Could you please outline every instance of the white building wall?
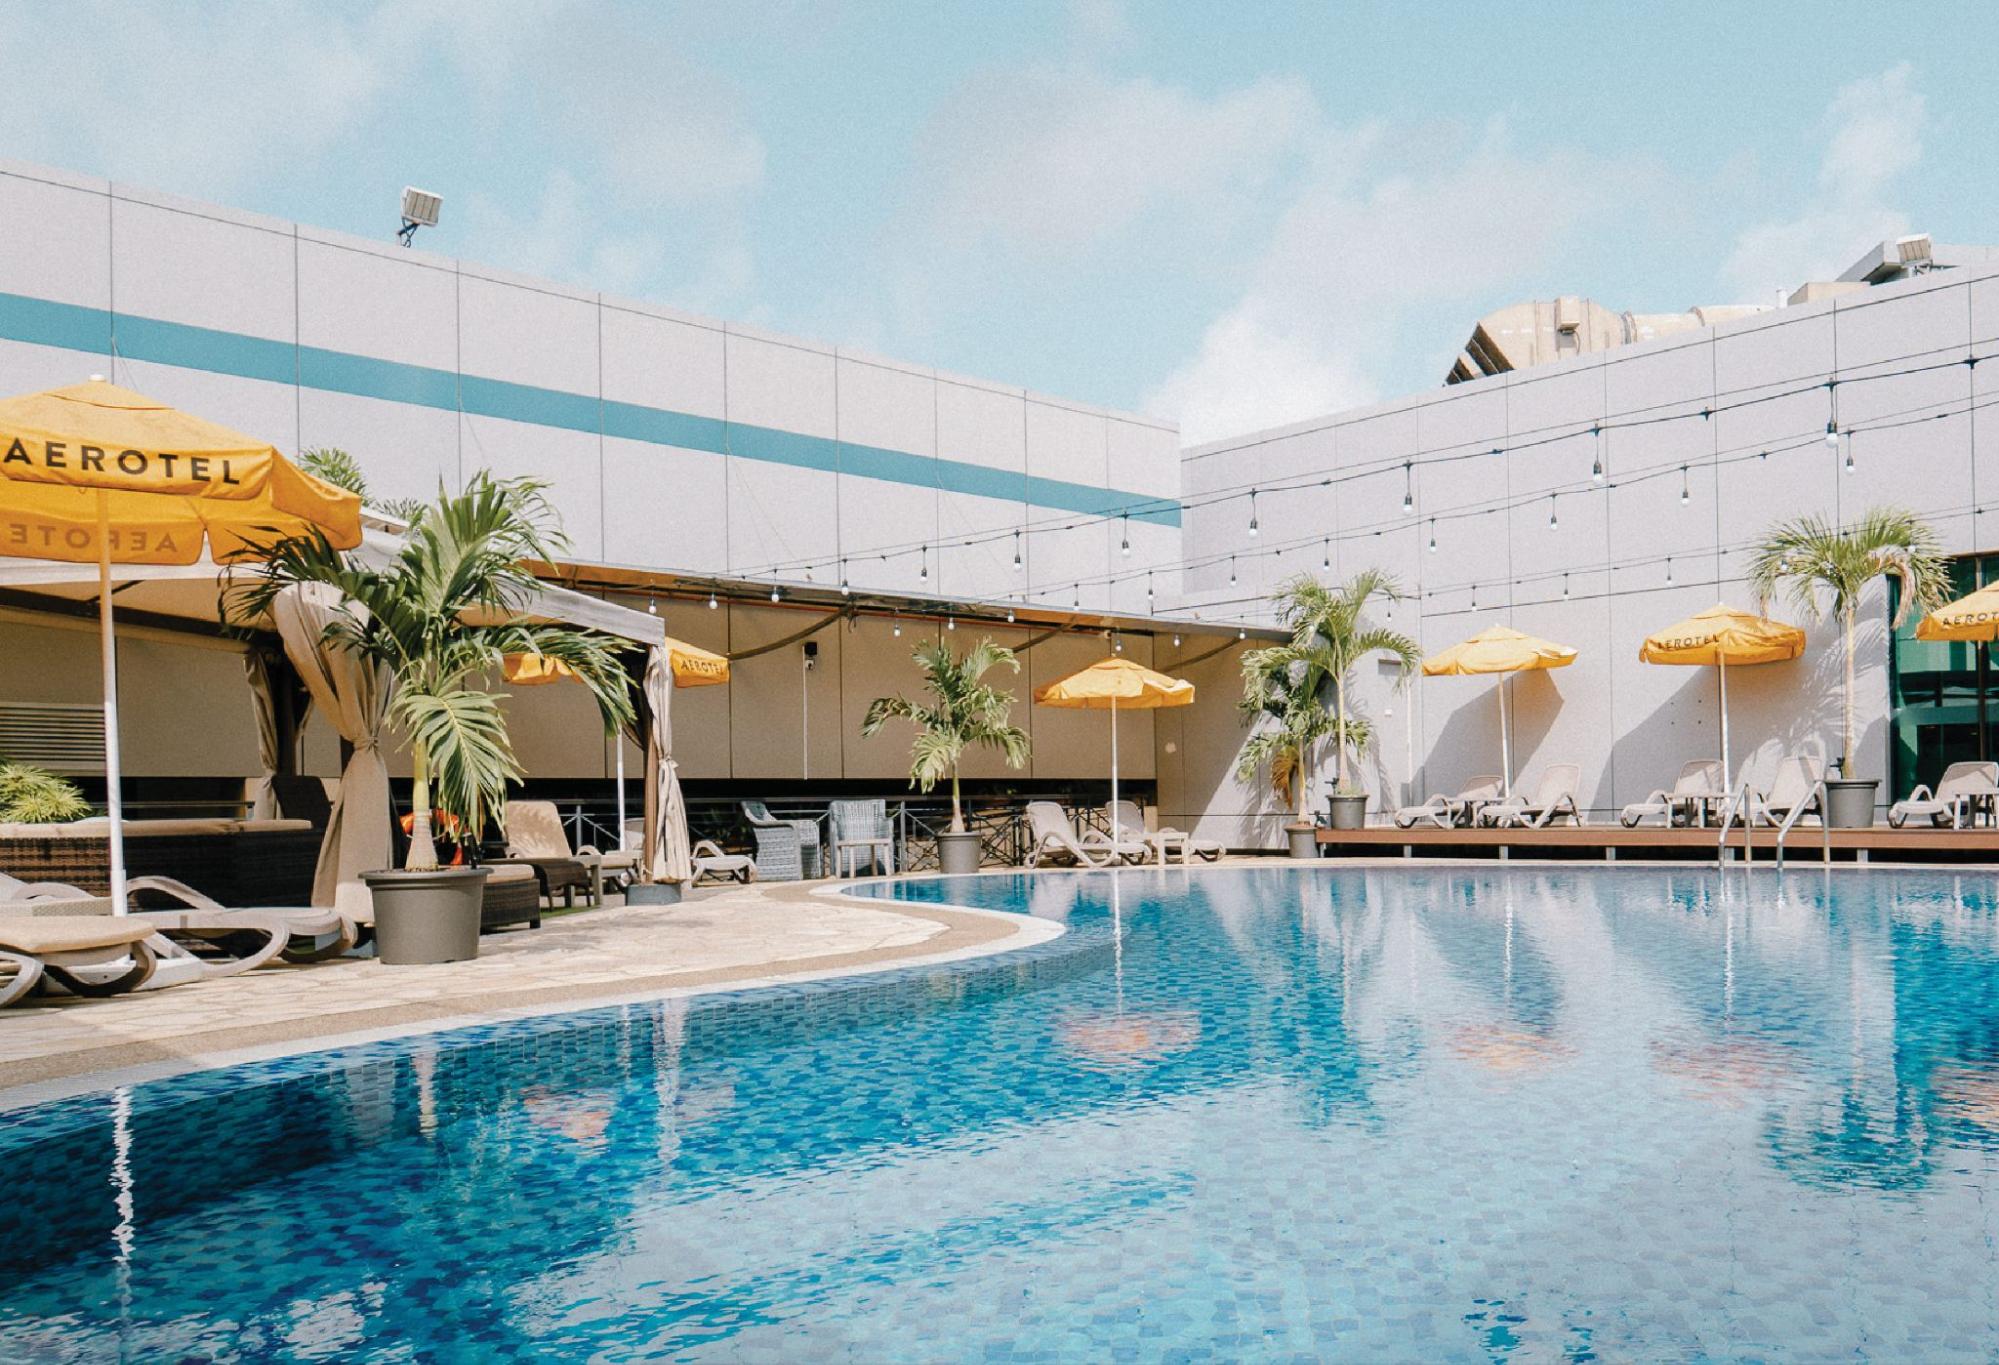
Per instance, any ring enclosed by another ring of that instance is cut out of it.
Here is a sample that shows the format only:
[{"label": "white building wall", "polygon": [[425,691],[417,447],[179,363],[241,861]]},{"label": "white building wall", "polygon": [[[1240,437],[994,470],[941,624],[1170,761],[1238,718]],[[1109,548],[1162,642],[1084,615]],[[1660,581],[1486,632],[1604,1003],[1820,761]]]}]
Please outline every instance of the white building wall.
[{"label": "white building wall", "polygon": [[[1579,647],[1575,666],[1513,680],[1515,778],[1530,781],[1550,761],[1582,764],[1584,801],[1599,819],[1674,777],[1683,761],[1719,751],[1718,699],[1713,671],[1641,665],[1636,651],[1643,636],[1720,600],[1754,608],[1745,583],[1750,547],[1772,522],[1806,514],[1848,518],[1875,504],[1896,503],[1927,516],[1953,553],[1993,549],[1988,503],[1999,490],[1999,413],[1973,406],[1994,397],[1996,365],[1961,362],[1999,351],[1999,275],[1958,269],[1664,340],[1482,380],[1188,450],[1182,480],[1191,504],[1256,485],[1262,536],[1247,537],[1248,501],[1237,495],[1186,512],[1187,585],[1207,611],[1250,611],[1288,572],[1329,555],[1339,576],[1376,564],[1417,594],[1393,618],[1431,653],[1498,622]],[[1398,700],[1375,670],[1363,670],[1360,692],[1381,731],[1366,785],[1393,804],[1499,769],[1496,685],[1491,679],[1425,679]],[[1765,777],[1783,752],[1807,747],[1837,754],[1839,650],[1835,632],[1816,624],[1803,661],[1730,672],[1731,730],[1738,776]],[[1189,734],[1162,769],[1162,812],[1224,838],[1253,827],[1274,838],[1278,819],[1260,784],[1237,782],[1231,772],[1245,732],[1220,712],[1234,679],[1217,661],[1203,702],[1173,725]],[[1885,594],[1877,589],[1867,605],[1859,658],[1860,774],[1887,777],[1889,744]],[[1833,391],[1845,436],[1836,452],[1822,441]],[[1593,484],[1590,464],[1600,452],[1608,478]],[[1405,480],[1414,493],[1414,512],[1401,512]],[[1231,554],[1240,585],[1226,586]],[[1787,602],[1771,614],[1801,619]]]}]

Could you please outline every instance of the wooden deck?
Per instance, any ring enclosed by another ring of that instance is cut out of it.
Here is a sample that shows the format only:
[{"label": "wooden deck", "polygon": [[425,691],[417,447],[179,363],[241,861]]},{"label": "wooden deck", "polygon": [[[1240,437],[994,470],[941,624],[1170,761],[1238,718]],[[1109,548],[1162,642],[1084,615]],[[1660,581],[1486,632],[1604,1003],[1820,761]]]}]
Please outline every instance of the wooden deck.
[{"label": "wooden deck", "polygon": [[[1428,824],[1407,830],[1386,826],[1340,831],[1321,828],[1316,837],[1327,857],[1386,857],[1502,858],[1701,861],[1718,859],[1721,849],[1718,829],[1645,826],[1632,830],[1608,823],[1540,829],[1500,828],[1437,828]],[[1999,864],[1999,829],[1945,830],[1929,828],[1894,829],[1881,824],[1867,829],[1835,829],[1828,833],[1833,861],[1916,863]],[[1826,857],[1827,830],[1803,825],[1790,832],[1784,848],[1785,861],[1819,863]],[[1745,839],[1754,862],[1770,861],[1776,857],[1776,831],[1765,827],[1746,832],[1738,826],[1728,834],[1729,857],[1743,859]]]}]

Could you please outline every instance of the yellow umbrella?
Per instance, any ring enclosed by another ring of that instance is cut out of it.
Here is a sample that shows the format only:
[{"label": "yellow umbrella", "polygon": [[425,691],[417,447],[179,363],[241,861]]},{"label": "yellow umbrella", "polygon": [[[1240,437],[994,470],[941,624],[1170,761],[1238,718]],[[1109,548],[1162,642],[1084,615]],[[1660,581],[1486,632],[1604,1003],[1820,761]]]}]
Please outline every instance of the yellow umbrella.
[{"label": "yellow umbrella", "polygon": [[[1574,647],[1558,644],[1502,626],[1493,626],[1423,661],[1422,672],[1427,676],[1454,676],[1510,673],[1565,667],[1574,661],[1578,652]],[[1509,722],[1505,682],[1498,687],[1501,717],[1503,788],[1509,794],[1511,774]]]},{"label": "yellow umbrella", "polygon": [[1989,642],[1999,637],[1999,582],[1979,589],[1926,615],[1918,624],[1916,638],[1923,641],[1942,642]]},{"label": "yellow umbrella", "polygon": [[1119,656],[1113,656],[1038,689],[1033,699],[1039,704],[1062,708],[1110,710],[1111,714],[1111,801],[1114,821],[1119,796],[1116,712],[1120,709],[1158,709],[1192,704],[1195,699],[1195,684],[1160,673]]},{"label": "yellow umbrella", "polygon": [[[660,647],[668,657],[676,688],[684,688],[724,684],[730,680],[730,665],[726,657],[667,636]],[[522,653],[505,655],[502,675],[509,684],[532,686],[573,679],[575,672],[560,660],[543,655]]]},{"label": "yellow umbrella", "polygon": [[193,564],[207,551],[218,564],[255,557],[262,546],[318,530],[338,549],[351,549],[361,542],[360,500],[291,465],[273,446],[95,378],[87,384],[0,400],[0,555],[97,564],[104,690],[111,886],[114,912],[127,913],[110,568],[111,564]]},{"label": "yellow umbrella", "polygon": [[1643,663],[1718,667],[1721,714],[1721,754],[1725,787],[1732,787],[1729,738],[1726,670],[1729,665],[1744,666],[1792,660],[1803,655],[1807,643],[1803,629],[1720,604],[1645,638],[1638,654]]}]

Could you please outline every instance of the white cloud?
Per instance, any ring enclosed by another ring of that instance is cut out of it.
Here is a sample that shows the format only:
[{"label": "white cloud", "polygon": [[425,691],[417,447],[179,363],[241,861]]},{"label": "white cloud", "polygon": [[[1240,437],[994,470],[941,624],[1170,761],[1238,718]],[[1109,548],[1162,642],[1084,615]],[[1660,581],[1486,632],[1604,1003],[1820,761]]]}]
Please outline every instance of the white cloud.
[{"label": "white cloud", "polygon": [[1911,67],[1906,62],[1841,88],[1826,112],[1827,139],[1813,195],[1795,216],[1754,225],[1740,234],[1721,276],[1746,299],[1761,300],[1778,288],[1789,290],[1808,280],[1832,278],[1872,243],[1908,232],[1910,220],[1889,201],[1896,180],[1918,163],[1926,115],[1924,97],[1911,87]]},{"label": "white cloud", "polygon": [[1371,400],[1378,394],[1386,356],[1397,351],[1418,328],[1442,347],[1455,346],[1497,291],[1552,260],[1584,221],[1612,206],[1635,182],[1629,170],[1562,153],[1533,158],[1513,150],[1504,124],[1494,124],[1467,147],[1445,134],[1392,136],[1383,129],[1326,130],[1313,163],[1251,272],[1244,293],[1209,326],[1196,352],[1146,396],[1146,409],[1180,421],[1184,440],[1193,443],[1286,423]]}]

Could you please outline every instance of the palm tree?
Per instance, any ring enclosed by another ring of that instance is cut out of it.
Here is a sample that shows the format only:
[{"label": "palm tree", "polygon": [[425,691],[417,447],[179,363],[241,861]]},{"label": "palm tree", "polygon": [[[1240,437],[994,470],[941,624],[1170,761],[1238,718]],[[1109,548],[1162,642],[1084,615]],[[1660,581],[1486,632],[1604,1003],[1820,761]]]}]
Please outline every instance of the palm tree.
[{"label": "palm tree", "polygon": [[552,562],[567,545],[539,480],[497,480],[481,471],[456,496],[441,491],[436,503],[418,508],[402,549],[387,567],[373,567],[331,548],[323,537],[293,539],[268,547],[269,560],[242,598],[239,611],[254,619],[288,586],[316,584],[334,588],[342,599],[325,639],[392,673],[398,683],[390,714],[409,743],[413,770],[411,842],[406,867],[429,871],[439,866],[430,826],[434,784],[437,804],[462,819],[474,839],[482,838],[487,817],[522,773],[511,746],[499,693],[487,689],[508,653],[539,653],[567,665],[595,697],[608,733],[614,733],[633,716],[626,673],[617,657],[618,642],[592,631],[517,620],[537,586],[529,561]]},{"label": "palm tree", "polygon": [[1841,529],[1817,514],[1773,525],[1756,551],[1751,566],[1751,585],[1765,605],[1783,588],[1799,611],[1815,620],[1830,615],[1840,623],[1844,648],[1843,738],[1840,765],[1841,775],[1851,778],[1855,739],[1855,633],[1861,595],[1876,577],[1898,579],[1903,592],[1890,628],[1901,626],[1916,609],[1928,612],[1943,604],[1951,582],[1936,531],[1914,513],[1894,507],[1869,509],[1854,525]]},{"label": "palm tree", "polygon": [[1366,622],[1368,603],[1378,596],[1392,603],[1403,596],[1395,579],[1381,571],[1367,568],[1336,587],[1303,573],[1284,584],[1272,599],[1279,621],[1293,632],[1290,642],[1250,651],[1242,657],[1244,696],[1239,708],[1250,718],[1269,715],[1278,725],[1251,738],[1238,771],[1245,775],[1268,762],[1280,791],[1290,786],[1279,774],[1287,769],[1297,776],[1299,823],[1309,823],[1309,779],[1313,747],[1330,734],[1337,750],[1337,791],[1349,791],[1349,753],[1365,748],[1373,738],[1370,722],[1349,712],[1346,695],[1353,670],[1369,655],[1386,654],[1396,661],[1404,678],[1420,663],[1420,647],[1410,636]]},{"label": "palm tree", "polygon": [[947,774],[951,784],[953,834],[965,832],[960,795],[959,764],[966,747],[980,745],[1001,749],[1009,767],[1017,769],[1025,764],[1032,746],[1026,731],[1008,722],[1013,696],[981,680],[990,669],[1003,664],[1018,673],[1019,661],[1012,650],[985,637],[959,658],[941,640],[920,644],[912,654],[936,703],[926,706],[898,696],[878,698],[869,705],[862,728],[863,737],[874,736],[891,717],[908,719],[918,727],[912,747],[911,785],[926,794]]}]

